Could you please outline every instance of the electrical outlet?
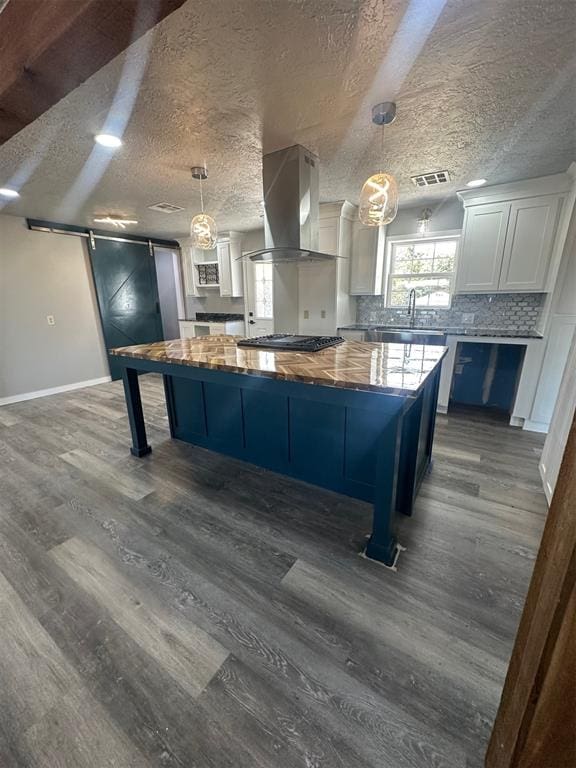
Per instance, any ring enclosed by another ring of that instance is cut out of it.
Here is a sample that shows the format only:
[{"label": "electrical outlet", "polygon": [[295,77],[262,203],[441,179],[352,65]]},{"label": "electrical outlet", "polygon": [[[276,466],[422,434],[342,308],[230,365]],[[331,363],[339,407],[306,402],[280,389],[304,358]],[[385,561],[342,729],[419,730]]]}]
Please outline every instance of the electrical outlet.
[{"label": "electrical outlet", "polygon": [[471,324],[474,322],[475,314],[473,313],[463,313],[462,316],[462,322],[466,324]]},{"label": "electrical outlet", "polygon": [[322,309],[324,310],[321,310],[321,318],[324,319],[326,318],[326,310]]},{"label": "electrical outlet", "polygon": [[309,319],[309,310],[305,310],[304,309],[303,314],[304,319]]},{"label": "electrical outlet", "polygon": [[47,315],[46,317],[48,325],[53,326],[55,325],[55,319],[53,315]]}]

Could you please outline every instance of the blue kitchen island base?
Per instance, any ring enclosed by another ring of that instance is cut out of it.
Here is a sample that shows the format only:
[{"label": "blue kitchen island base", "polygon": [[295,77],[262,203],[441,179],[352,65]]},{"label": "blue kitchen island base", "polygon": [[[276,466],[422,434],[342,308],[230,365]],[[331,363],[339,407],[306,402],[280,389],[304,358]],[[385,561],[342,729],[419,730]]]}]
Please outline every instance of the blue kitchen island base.
[{"label": "blue kitchen island base", "polygon": [[372,532],[366,550],[367,557],[392,565],[397,554],[396,526],[398,514],[411,515],[418,487],[431,460],[440,366],[436,366],[416,392],[407,395],[319,385],[153,360],[118,356],[117,361],[121,366],[132,439],[131,452],[138,457],[149,453],[138,381],[138,373],[153,372],[163,375],[171,437],[237,458],[373,504]]}]

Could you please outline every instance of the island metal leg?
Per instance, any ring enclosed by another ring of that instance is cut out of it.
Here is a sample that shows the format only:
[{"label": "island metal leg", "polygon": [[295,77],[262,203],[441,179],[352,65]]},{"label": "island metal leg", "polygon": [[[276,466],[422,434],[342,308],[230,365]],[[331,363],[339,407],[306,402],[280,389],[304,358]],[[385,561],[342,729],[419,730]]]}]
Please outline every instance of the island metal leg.
[{"label": "island metal leg", "polygon": [[377,459],[372,533],[368,541],[365,553],[368,558],[378,560],[389,566],[394,564],[397,552],[397,543],[395,535],[396,500],[401,441],[401,429],[402,421],[401,414],[397,413],[391,417],[380,438]]},{"label": "island metal leg", "polygon": [[151,452],[151,446],[147,443],[147,439],[137,371],[131,368],[124,368],[122,373],[128,416],[131,430],[132,440],[132,447],[129,449],[134,456],[141,457]]}]

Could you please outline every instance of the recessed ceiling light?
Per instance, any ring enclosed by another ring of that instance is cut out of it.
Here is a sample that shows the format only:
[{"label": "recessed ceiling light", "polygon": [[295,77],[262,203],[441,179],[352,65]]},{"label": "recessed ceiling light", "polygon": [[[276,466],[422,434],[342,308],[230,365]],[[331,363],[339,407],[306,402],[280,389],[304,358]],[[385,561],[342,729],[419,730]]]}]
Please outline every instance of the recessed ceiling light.
[{"label": "recessed ceiling light", "polygon": [[487,183],[487,180],[483,178],[479,178],[481,179],[475,179],[470,181],[465,184],[469,187],[478,187],[482,186]]},{"label": "recessed ceiling light", "polygon": [[7,198],[16,198],[20,196],[19,193],[15,190],[8,188],[0,188],[0,195]]},{"label": "recessed ceiling light", "polygon": [[111,134],[99,134],[95,136],[95,141],[101,145],[108,148],[117,148],[121,146],[122,142],[120,138]]}]

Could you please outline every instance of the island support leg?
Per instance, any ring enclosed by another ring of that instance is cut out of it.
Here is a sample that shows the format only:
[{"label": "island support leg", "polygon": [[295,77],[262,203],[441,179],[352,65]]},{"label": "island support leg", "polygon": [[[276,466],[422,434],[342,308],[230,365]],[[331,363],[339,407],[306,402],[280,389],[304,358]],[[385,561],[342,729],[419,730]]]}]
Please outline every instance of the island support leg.
[{"label": "island support leg", "polygon": [[397,552],[397,542],[395,536],[396,500],[401,441],[401,428],[402,422],[401,413],[397,413],[391,417],[380,438],[377,460],[372,533],[368,541],[365,553],[368,558],[377,560],[389,566],[394,564]]},{"label": "island support leg", "polygon": [[137,371],[130,368],[123,368],[122,375],[128,415],[132,438],[132,446],[130,450],[133,455],[139,457],[145,456],[151,452],[151,446],[147,443],[147,439]]}]

